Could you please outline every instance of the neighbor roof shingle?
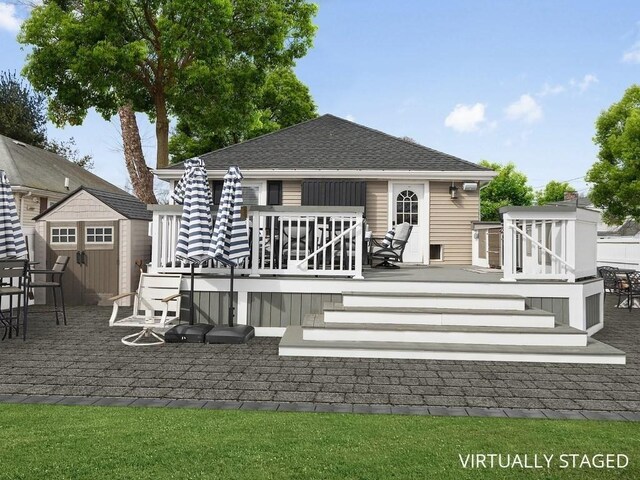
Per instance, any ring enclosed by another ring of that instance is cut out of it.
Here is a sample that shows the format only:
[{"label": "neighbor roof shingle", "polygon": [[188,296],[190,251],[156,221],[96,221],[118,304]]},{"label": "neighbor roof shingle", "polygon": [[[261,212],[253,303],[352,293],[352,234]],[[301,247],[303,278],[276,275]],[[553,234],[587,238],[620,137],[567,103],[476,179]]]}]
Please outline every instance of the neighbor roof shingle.
[{"label": "neighbor roof shingle", "polygon": [[[231,165],[238,165],[242,169],[272,169],[295,170],[299,169],[356,170],[407,170],[430,171],[485,171],[490,170],[470,162],[390,135],[340,118],[326,113],[326,115],[268,134],[211,152],[200,156],[208,169],[226,169]],[[183,168],[183,162],[166,167],[172,169]]]}]

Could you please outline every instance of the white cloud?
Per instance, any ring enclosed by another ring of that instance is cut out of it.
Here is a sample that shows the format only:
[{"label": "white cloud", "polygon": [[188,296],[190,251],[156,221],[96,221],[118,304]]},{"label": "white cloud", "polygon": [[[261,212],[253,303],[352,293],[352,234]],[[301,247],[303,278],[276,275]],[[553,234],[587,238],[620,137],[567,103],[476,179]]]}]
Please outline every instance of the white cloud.
[{"label": "white cloud", "polygon": [[545,83],[542,90],[536,94],[541,97],[557,95],[564,92],[567,89],[561,84],[556,85],[552,85]]},{"label": "white cloud", "polygon": [[449,127],[459,132],[470,132],[477,131],[482,123],[486,121],[485,114],[486,105],[481,103],[477,103],[472,105],[457,104],[451,113],[446,118],[444,122],[445,126]]},{"label": "white cloud", "polygon": [[627,63],[640,63],[640,42],[635,43],[630,49],[625,52],[622,58],[622,62]]},{"label": "white cloud", "polygon": [[542,119],[543,115],[542,109],[540,106],[532,96],[528,94],[523,94],[518,100],[510,104],[505,110],[507,117],[511,120],[521,120],[527,123],[532,123]]},{"label": "white cloud", "polygon": [[592,74],[586,74],[581,81],[570,80],[570,85],[578,89],[579,93],[583,93],[587,91],[590,87],[592,85],[599,82],[598,78]]},{"label": "white cloud", "polygon": [[16,9],[15,5],[0,2],[0,30],[6,30],[13,33],[18,31],[20,27],[22,21],[17,15]]}]

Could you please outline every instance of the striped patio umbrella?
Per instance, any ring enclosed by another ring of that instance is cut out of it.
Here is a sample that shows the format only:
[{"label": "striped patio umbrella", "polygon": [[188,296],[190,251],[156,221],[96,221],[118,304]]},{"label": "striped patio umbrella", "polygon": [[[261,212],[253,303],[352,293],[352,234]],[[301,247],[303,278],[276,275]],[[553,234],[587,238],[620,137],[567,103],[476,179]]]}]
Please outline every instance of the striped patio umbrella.
[{"label": "striped patio umbrella", "polygon": [[199,158],[194,158],[185,161],[185,171],[171,195],[174,202],[183,206],[176,248],[176,259],[191,265],[190,309],[190,324],[194,322],[194,305],[193,301],[194,285],[194,273],[195,265],[200,265],[212,258],[210,248],[212,233],[212,222],[211,215],[212,195],[203,161]]},{"label": "striped patio umbrella", "polygon": [[17,212],[15,201],[8,178],[3,170],[0,170],[0,259],[7,258],[21,258],[26,257],[28,253],[26,244]]},{"label": "striped patio umbrella", "polygon": [[233,326],[233,292],[234,270],[250,253],[248,233],[246,223],[241,217],[241,209],[243,201],[241,184],[243,177],[238,166],[231,166],[225,176],[220,203],[215,222],[213,237],[210,248],[213,258],[231,267],[229,311],[229,326]]}]

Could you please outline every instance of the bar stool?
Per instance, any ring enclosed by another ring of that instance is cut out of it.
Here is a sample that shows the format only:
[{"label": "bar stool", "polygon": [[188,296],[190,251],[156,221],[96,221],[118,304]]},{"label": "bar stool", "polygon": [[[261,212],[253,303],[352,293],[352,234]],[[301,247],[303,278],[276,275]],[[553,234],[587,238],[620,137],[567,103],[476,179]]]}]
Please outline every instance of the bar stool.
[{"label": "bar stool", "polygon": [[[28,304],[27,295],[29,280],[27,260],[4,259],[0,261],[0,304],[3,297],[9,296],[9,306],[8,310],[0,310],[0,327],[4,328],[3,340],[7,337],[12,338],[13,332],[19,336],[20,322],[20,315],[22,310],[23,316],[22,320],[23,330],[23,340],[26,340]],[[14,308],[13,301],[17,295],[17,304]]]},{"label": "bar stool", "polygon": [[[66,270],[69,260],[69,256],[58,256],[52,270],[31,270],[30,274],[41,274],[50,275],[50,281],[31,281],[30,286],[32,288],[50,288],[53,296],[54,310],[56,317],[56,324],[59,325],[59,314],[62,313],[64,324],[65,326],[67,323],[66,313],[62,282],[62,277]],[[61,305],[61,311],[57,303],[56,289],[58,289],[60,293]]]}]

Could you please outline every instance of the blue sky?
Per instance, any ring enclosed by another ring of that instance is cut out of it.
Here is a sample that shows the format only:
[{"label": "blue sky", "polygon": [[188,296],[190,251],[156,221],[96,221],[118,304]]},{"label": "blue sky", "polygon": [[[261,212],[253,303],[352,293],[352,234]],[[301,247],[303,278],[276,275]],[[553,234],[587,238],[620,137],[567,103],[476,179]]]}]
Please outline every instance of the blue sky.
[{"label": "blue sky", "polygon": [[[485,159],[502,163],[512,161],[528,175],[531,186],[541,187],[550,179],[569,180],[580,190],[587,188],[582,178],[596,158],[597,150],[592,141],[595,120],[601,111],[620,99],[627,87],[640,80],[640,7],[633,1],[441,1],[323,0],[319,2],[315,46],[296,68],[297,75],[308,85],[321,113],[331,113],[395,135],[412,137],[420,143],[474,162]],[[59,138],[75,137],[82,151],[93,154],[97,173],[121,187],[126,181],[117,121],[106,122],[93,113],[82,127],[49,130],[51,136]],[[24,12],[0,2],[0,70],[21,69],[25,54],[15,41],[16,28]],[[143,120],[141,127],[149,164],[155,162],[153,125]]]}]

